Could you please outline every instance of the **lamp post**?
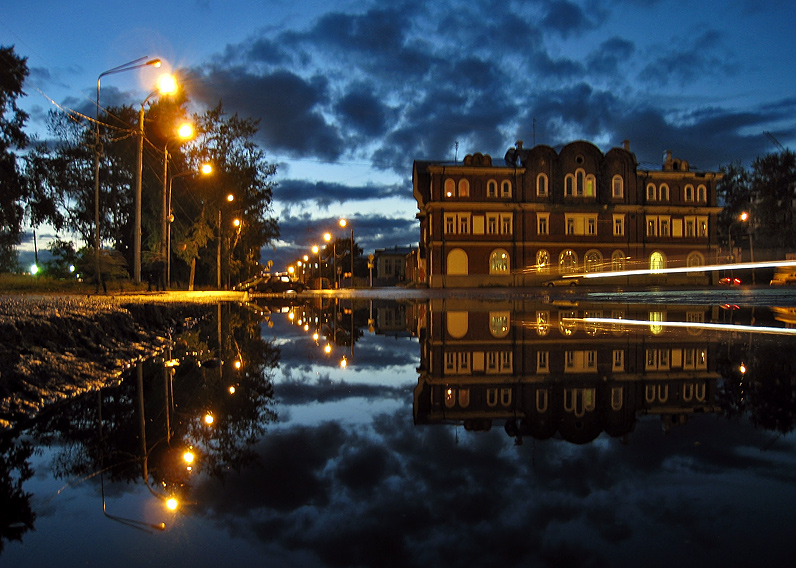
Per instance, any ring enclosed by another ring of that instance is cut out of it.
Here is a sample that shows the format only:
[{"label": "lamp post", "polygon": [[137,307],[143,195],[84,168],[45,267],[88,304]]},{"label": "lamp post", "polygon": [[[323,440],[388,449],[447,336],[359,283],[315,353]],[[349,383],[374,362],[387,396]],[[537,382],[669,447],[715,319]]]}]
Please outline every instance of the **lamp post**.
[{"label": "lamp post", "polygon": [[[351,283],[351,287],[354,288],[354,234],[353,227],[351,227],[350,232],[350,267],[351,271],[350,273]],[[342,228],[345,228],[347,224],[347,219],[342,219],[338,222]]]},{"label": "lamp post", "polygon": [[163,262],[167,265],[166,272],[166,288],[170,287],[170,263],[165,257],[170,253],[169,249],[167,233],[168,229],[168,220],[170,209],[170,180],[168,174],[168,168],[169,156],[168,147],[169,143],[175,140],[187,140],[193,136],[193,128],[189,123],[184,123],[178,129],[177,136],[167,139],[164,144],[164,165],[163,180],[162,203],[161,236],[160,241],[159,252]]},{"label": "lamp post", "polygon": [[[222,255],[222,207],[219,205],[218,216],[218,242],[217,265],[217,289],[221,291],[222,281],[222,261],[221,263]],[[230,203],[234,201],[234,195],[228,194],[226,197],[226,201]]]},{"label": "lamp post", "polygon": [[99,122],[100,94],[101,80],[104,76],[137,69],[148,66],[160,67],[161,63],[159,59],[150,59],[146,56],[105,71],[98,76],[97,83],[95,124],[95,199],[94,207],[95,227],[95,268],[96,292],[99,292],[101,281],[100,258],[100,245],[101,241],[100,230],[100,208],[99,204],[100,188],[100,182],[99,178],[100,168],[100,156],[102,152],[100,140]]},{"label": "lamp post", "polygon": [[320,249],[317,245],[313,245],[312,249],[311,249],[313,253],[317,255],[317,260],[318,274],[317,281],[318,289],[322,289],[320,274]]},{"label": "lamp post", "polygon": [[175,91],[177,86],[173,75],[162,75],[159,81],[157,89],[148,95],[141,105],[139,113],[138,152],[136,187],[134,199],[134,224],[135,230],[133,247],[134,263],[134,282],[137,284],[141,282],[141,203],[143,159],[144,121],[144,108],[149,99],[158,93],[169,94]]},{"label": "lamp post", "polygon": [[[753,240],[753,236],[751,229],[751,222],[747,227],[747,233],[749,237],[750,257],[750,262],[754,263]],[[745,223],[750,220],[750,214],[744,211],[740,214],[739,219],[740,221]],[[755,284],[755,274],[753,268],[752,273],[752,284]]]},{"label": "lamp post", "polygon": [[[169,289],[171,285],[171,224],[174,220],[174,217],[171,206],[172,187],[173,179],[180,177],[191,176],[198,174],[194,171],[188,171],[176,174],[169,177],[168,184],[167,208],[168,214],[167,219],[168,223],[166,227],[166,260],[167,286]],[[203,164],[200,169],[199,173],[206,175],[212,174],[212,166],[209,164]]]}]

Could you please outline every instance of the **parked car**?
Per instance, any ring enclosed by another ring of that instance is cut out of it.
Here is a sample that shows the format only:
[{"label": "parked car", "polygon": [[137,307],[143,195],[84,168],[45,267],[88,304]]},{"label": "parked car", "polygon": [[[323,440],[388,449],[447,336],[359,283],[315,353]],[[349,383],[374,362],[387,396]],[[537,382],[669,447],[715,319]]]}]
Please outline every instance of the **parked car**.
[{"label": "parked car", "polygon": [[579,278],[575,277],[566,278],[562,277],[557,278],[545,281],[541,285],[550,287],[559,286],[567,286],[572,287],[577,286],[579,282]]},{"label": "parked car", "polygon": [[741,280],[739,278],[735,277],[724,277],[719,280],[719,284],[724,285],[732,286],[739,285],[741,284]]},{"label": "parked car", "polygon": [[796,284],[796,272],[783,271],[779,271],[774,274],[774,278],[770,281],[770,285],[792,285]]},{"label": "parked car", "polygon": [[256,291],[265,293],[300,292],[304,291],[305,286],[302,282],[292,280],[290,276],[286,273],[276,273],[256,285]]}]

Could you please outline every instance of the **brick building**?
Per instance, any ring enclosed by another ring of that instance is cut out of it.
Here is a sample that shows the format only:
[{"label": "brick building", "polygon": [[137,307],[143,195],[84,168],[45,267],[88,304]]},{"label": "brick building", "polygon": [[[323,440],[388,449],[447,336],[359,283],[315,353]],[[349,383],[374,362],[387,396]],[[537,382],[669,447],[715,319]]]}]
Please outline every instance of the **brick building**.
[{"label": "brick building", "polygon": [[[666,151],[661,169],[642,169],[627,143],[606,153],[587,141],[571,142],[558,151],[542,144],[526,150],[520,141],[507,151],[503,164],[493,165],[491,156],[478,153],[466,156],[463,162],[415,161],[413,169],[413,192],[419,207],[420,240],[416,280],[433,288],[454,287],[538,285],[561,275],[699,266],[716,263],[718,255],[716,185],[721,173],[692,170],[689,164]],[[642,276],[618,276],[608,281],[644,284],[709,284],[713,273],[689,272],[676,274],[661,273]]]}]

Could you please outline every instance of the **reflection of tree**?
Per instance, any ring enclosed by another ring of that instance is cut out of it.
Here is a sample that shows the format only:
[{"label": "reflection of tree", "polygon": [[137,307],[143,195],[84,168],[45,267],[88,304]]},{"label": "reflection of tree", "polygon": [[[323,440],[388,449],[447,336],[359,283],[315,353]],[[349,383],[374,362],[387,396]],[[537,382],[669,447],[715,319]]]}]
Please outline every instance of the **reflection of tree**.
[{"label": "reflection of tree", "polygon": [[14,443],[15,439],[9,436],[0,436],[0,552],[2,552],[4,541],[16,540],[21,542],[24,532],[33,529],[35,517],[30,505],[31,494],[23,492],[22,486],[25,481],[32,477],[33,472],[28,461],[33,451],[32,445],[27,442]]},{"label": "reflection of tree", "polygon": [[[725,381],[720,392],[720,402],[725,414],[732,417],[747,413],[751,423],[758,427],[780,433],[792,432],[796,426],[796,360],[796,354],[783,350],[781,345],[762,341],[754,346],[753,355],[732,345],[720,369]],[[745,372],[741,373],[741,363],[745,364]]]},{"label": "reflection of tree", "polygon": [[[252,447],[275,417],[270,405],[274,390],[268,372],[279,360],[279,350],[261,338],[256,315],[228,306],[223,309],[223,342],[219,351],[209,346],[218,344],[218,320],[213,317],[203,317],[192,330],[175,338],[173,350],[164,352],[162,356],[142,364],[115,386],[65,401],[52,411],[43,414],[30,429],[31,434],[40,445],[58,445],[60,449],[54,459],[55,477],[70,480],[98,479],[101,471],[104,481],[139,481],[144,470],[149,485],[169,494],[185,495],[190,489],[190,475],[203,469],[213,475],[221,475],[228,469],[242,467],[253,459]],[[197,457],[190,471],[183,460],[183,452],[192,447]],[[210,427],[201,421],[208,411],[216,418]],[[246,361],[242,367],[236,369],[235,360]],[[143,400],[143,414],[139,406]]]}]

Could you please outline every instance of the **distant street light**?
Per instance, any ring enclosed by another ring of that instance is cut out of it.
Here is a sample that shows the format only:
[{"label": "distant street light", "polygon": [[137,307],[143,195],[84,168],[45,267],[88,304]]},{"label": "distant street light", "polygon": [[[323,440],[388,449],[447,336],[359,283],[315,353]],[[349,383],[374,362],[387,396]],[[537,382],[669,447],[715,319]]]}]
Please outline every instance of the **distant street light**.
[{"label": "distant street light", "polygon": [[[353,227],[351,227],[350,232],[350,270],[351,268],[350,277],[351,287],[354,288],[354,234]],[[345,228],[347,224],[347,219],[340,219],[339,223],[342,228]]]},{"label": "distant street light", "polygon": [[160,67],[161,63],[160,59],[153,59],[149,60],[146,56],[102,72],[98,77],[97,84],[95,123],[95,206],[95,267],[96,291],[99,292],[101,281],[100,258],[100,245],[101,241],[100,232],[100,208],[99,204],[100,188],[100,182],[99,178],[100,168],[100,156],[102,152],[100,140],[99,124],[100,95],[101,77],[108,75],[128,71],[148,66]]},{"label": "distant street light", "polygon": [[149,99],[158,94],[169,94],[174,92],[177,87],[176,81],[172,75],[165,74],[158,80],[158,89],[149,94],[141,104],[139,115],[139,131],[138,156],[136,186],[136,190],[134,198],[135,217],[134,222],[135,231],[134,240],[134,282],[137,284],[141,282],[141,216],[143,153],[144,127],[144,108]]},{"label": "distant street light", "polygon": [[[221,263],[222,255],[222,241],[223,237],[222,226],[222,208],[220,204],[218,212],[218,242],[217,265],[217,289],[222,290],[222,261]],[[230,203],[234,201],[234,195],[229,193],[226,197],[226,201]]]}]

